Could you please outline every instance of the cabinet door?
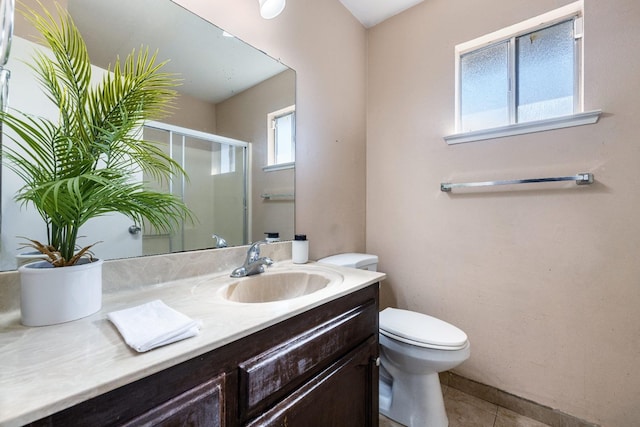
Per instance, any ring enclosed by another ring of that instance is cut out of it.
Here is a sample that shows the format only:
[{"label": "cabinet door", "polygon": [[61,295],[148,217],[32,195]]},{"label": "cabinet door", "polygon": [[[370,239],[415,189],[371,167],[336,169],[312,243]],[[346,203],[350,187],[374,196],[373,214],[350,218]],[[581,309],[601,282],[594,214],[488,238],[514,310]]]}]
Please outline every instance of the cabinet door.
[{"label": "cabinet door", "polygon": [[268,411],[245,425],[253,427],[294,427],[298,426],[311,427],[331,427],[378,426],[377,368],[376,361],[378,352],[376,339],[372,337],[305,384]]},{"label": "cabinet door", "polygon": [[199,385],[189,390],[137,417],[124,424],[125,427],[151,426],[174,427],[186,426],[201,427],[220,427],[224,425],[223,419],[224,407],[223,390],[224,376],[220,376]]}]

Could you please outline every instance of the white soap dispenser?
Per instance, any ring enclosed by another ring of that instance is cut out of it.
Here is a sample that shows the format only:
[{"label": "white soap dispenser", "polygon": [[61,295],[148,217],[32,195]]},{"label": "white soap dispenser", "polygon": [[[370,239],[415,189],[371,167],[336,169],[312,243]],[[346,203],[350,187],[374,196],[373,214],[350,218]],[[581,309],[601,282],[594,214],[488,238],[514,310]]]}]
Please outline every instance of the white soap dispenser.
[{"label": "white soap dispenser", "polygon": [[309,245],[306,235],[300,234],[296,234],[292,243],[292,262],[298,264],[303,264],[308,261]]}]

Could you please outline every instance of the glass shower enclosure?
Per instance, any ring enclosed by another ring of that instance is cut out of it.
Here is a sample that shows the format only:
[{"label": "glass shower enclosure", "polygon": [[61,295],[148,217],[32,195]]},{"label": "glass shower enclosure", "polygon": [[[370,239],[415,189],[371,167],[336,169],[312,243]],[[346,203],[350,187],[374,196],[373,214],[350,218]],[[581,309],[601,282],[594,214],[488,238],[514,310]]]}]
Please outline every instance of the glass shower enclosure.
[{"label": "glass shower enclosure", "polygon": [[144,126],[144,139],[158,142],[168,155],[180,164],[186,172],[186,176],[175,177],[170,182],[159,182],[148,175],[142,178],[154,189],[176,195],[190,208],[194,215],[193,222],[185,221],[179,229],[170,234],[156,230],[148,224],[142,224],[142,250],[145,255],[220,247],[225,243],[231,246],[247,244],[249,235],[247,199],[248,185],[248,154],[249,144],[246,142],[194,130],[156,122],[151,122]]}]

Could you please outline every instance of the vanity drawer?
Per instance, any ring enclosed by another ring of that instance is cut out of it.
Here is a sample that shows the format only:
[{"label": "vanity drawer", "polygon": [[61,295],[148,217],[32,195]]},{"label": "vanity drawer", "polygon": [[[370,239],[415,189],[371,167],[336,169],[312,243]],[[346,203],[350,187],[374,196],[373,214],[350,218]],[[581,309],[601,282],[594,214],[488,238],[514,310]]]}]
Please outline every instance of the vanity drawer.
[{"label": "vanity drawer", "polygon": [[130,427],[151,426],[160,427],[183,426],[214,427],[224,426],[224,375],[222,374],[191,389],[148,411],[125,423],[120,427]]},{"label": "vanity drawer", "polygon": [[240,412],[245,418],[283,397],[340,357],[371,337],[371,332],[377,330],[378,315],[377,306],[374,300],[369,301],[300,334],[240,364],[239,369],[240,400],[241,404]]},{"label": "vanity drawer", "polygon": [[245,427],[275,427],[290,426],[319,427],[369,427],[378,426],[378,405],[371,402],[371,396],[378,393],[378,369],[375,362],[378,352],[378,339],[372,336],[366,341],[306,382],[290,394],[243,425]]}]

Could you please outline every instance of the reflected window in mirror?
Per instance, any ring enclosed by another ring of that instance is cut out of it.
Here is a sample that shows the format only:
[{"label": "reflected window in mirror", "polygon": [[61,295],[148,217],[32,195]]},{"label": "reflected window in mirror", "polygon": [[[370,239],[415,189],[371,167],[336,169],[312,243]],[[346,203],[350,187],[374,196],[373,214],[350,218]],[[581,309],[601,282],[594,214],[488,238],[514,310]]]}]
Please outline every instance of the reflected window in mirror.
[{"label": "reflected window in mirror", "polygon": [[295,105],[290,106],[267,114],[268,132],[268,136],[267,140],[268,148],[267,164],[264,170],[274,170],[294,167],[295,163]]},{"label": "reflected window in mirror", "polygon": [[220,151],[212,151],[211,167],[211,175],[218,175],[230,173],[234,173],[236,170],[236,151],[234,146],[226,144],[220,144]]}]

